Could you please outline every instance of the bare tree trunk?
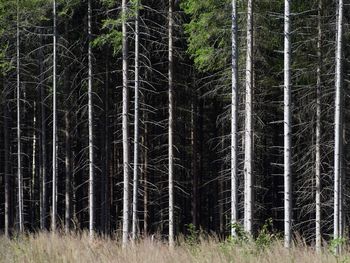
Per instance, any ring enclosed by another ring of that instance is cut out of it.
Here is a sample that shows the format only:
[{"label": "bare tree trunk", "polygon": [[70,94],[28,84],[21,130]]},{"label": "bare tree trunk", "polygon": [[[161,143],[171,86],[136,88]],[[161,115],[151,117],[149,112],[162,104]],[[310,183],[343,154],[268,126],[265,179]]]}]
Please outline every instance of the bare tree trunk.
[{"label": "bare tree trunk", "polygon": [[24,224],[23,203],[23,182],[22,167],[21,132],[21,122],[20,91],[21,93],[20,84],[21,86],[20,79],[20,42],[19,19],[19,1],[17,0],[17,34],[16,47],[17,59],[16,57],[17,63],[17,169],[18,191],[18,210],[19,228],[19,232],[24,232]]},{"label": "bare tree trunk", "polygon": [[169,109],[168,138],[169,142],[168,149],[168,161],[169,177],[168,181],[169,185],[169,241],[169,247],[173,249],[175,241],[174,238],[174,193],[173,176],[174,165],[173,142],[173,128],[174,124],[173,122],[174,118],[173,113],[174,115],[173,94],[173,0],[169,0],[168,21],[168,42],[169,40],[168,47],[168,83]]},{"label": "bare tree trunk", "polygon": [[321,77],[322,73],[322,15],[322,4],[323,0],[319,0],[318,11],[318,28],[317,51],[317,56],[318,60],[317,71],[316,96],[316,129],[315,158],[316,192],[316,215],[315,222],[316,226],[315,230],[316,240],[316,251],[319,253],[321,250],[321,245],[322,240],[321,231],[321,148],[320,144],[321,136],[321,95],[322,81]]},{"label": "bare tree trunk", "polygon": [[139,54],[139,13],[140,1],[136,0],[135,29],[135,90],[135,94],[134,98],[135,102],[134,114],[134,155],[133,178],[133,186],[132,221],[132,240],[136,240],[138,233],[138,218],[137,214],[138,192],[138,185],[139,177],[138,173],[139,169],[138,165],[139,155]]},{"label": "bare tree trunk", "polygon": [[290,0],[285,0],[284,28],[284,246],[290,249],[291,243],[291,225],[292,217],[291,213],[292,209],[291,176],[291,126],[292,128],[291,119],[291,91],[290,68],[291,49],[290,32]]},{"label": "bare tree trunk", "polygon": [[109,129],[109,66],[108,53],[106,56],[106,70],[105,85],[104,104],[105,121],[104,142],[104,167],[102,185],[101,189],[104,189],[101,193],[102,206],[101,221],[102,228],[105,233],[108,233],[110,230],[109,225],[110,227],[110,213],[109,192],[109,177],[110,155],[109,150],[110,152]]},{"label": "bare tree trunk", "polygon": [[253,0],[248,0],[247,23],[247,44],[246,67],[246,90],[245,113],[245,146],[244,165],[245,187],[245,198],[244,221],[244,229],[249,235],[253,235],[253,210],[254,206],[253,199],[253,193],[254,189],[253,182],[253,162],[252,158],[253,152],[252,153],[253,147],[253,123],[252,119],[253,103],[253,97],[252,99],[253,91],[253,24]]},{"label": "bare tree trunk", "polygon": [[[46,128],[46,114],[45,99],[44,74],[44,56],[41,47],[39,51],[40,61],[40,89],[41,111],[41,148],[41,184],[40,191],[41,195],[40,200],[41,200],[40,211],[40,226],[41,230],[46,229],[47,203],[47,163]],[[40,37],[41,45],[42,43],[42,37]]]},{"label": "bare tree trunk", "polygon": [[[343,31],[343,0],[339,0],[338,3],[337,31],[336,48],[336,61],[335,84],[335,93],[336,91],[335,100],[335,137],[334,160],[334,233],[333,235],[335,240],[341,237],[340,228],[340,219],[341,221],[340,212],[340,201],[341,185],[340,185],[342,174],[341,176],[342,167],[341,169],[342,157],[341,155],[342,151],[342,102],[341,104],[342,96],[342,57],[343,49],[342,45]],[[337,254],[339,250],[337,247]]]},{"label": "bare tree trunk", "polygon": [[37,123],[36,114],[36,102],[34,102],[33,111],[33,135],[32,140],[33,138],[32,145],[32,170],[30,186],[30,203],[31,225],[34,230],[35,226],[35,207],[36,205],[35,196],[36,180],[37,182],[36,173],[37,167],[36,160],[37,144],[36,127]]},{"label": "bare tree trunk", "polygon": [[93,130],[93,111],[92,88],[92,62],[91,39],[91,0],[88,0],[88,43],[88,101],[88,118],[89,140],[89,198],[89,233],[91,240],[94,236],[94,205],[94,153]]},{"label": "bare tree trunk", "polygon": [[72,180],[71,182],[72,172],[71,147],[70,144],[71,144],[70,125],[70,116],[68,107],[68,103],[66,106],[66,111],[64,115],[65,129],[65,173],[66,177],[65,184],[65,232],[69,234],[70,228],[72,214],[71,216],[71,199],[72,195],[71,192],[72,188],[71,186]]},{"label": "bare tree trunk", "polygon": [[230,169],[231,173],[231,234],[233,237],[236,236],[235,225],[238,221],[238,196],[237,191],[238,183],[237,168],[238,164],[237,160],[238,152],[238,143],[237,145],[238,137],[238,84],[238,46],[237,37],[238,33],[237,18],[237,5],[236,0],[232,0],[232,40],[232,59],[231,63],[232,77],[231,118],[231,165]]},{"label": "bare tree trunk", "polygon": [[144,137],[143,143],[144,147],[143,162],[143,174],[144,194],[143,202],[144,208],[144,217],[143,215],[144,223],[143,230],[144,236],[146,236],[148,232],[148,181],[148,132],[148,122],[147,124],[148,119],[148,115],[146,110],[144,110],[144,117],[143,115],[144,121],[144,134],[143,139]]},{"label": "bare tree trunk", "polygon": [[54,233],[56,230],[57,205],[57,144],[57,116],[56,93],[56,62],[57,64],[56,57],[56,43],[57,39],[56,24],[56,0],[53,0],[53,134],[52,139],[53,144],[52,148],[53,152],[52,157],[52,209],[51,229]]},{"label": "bare tree trunk", "polygon": [[5,229],[4,229],[6,238],[7,237],[9,237],[10,231],[10,205],[11,207],[10,198],[10,193],[9,162],[10,153],[9,146],[9,116],[8,99],[7,95],[8,91],[7,83],[4,83],[4,92],[5,96],[4,107],[4,155],[5,162],[4,166],[5,188],[5,215],[4,213],[5,219]]},{"label": "bare tree trunk", "polygon": [[122,39],[123,73],[123,106],[122,119],[123,141],[123,174],[124,178],[123,187],[123,233],[122,242],[124,249],[128,243],[129,229],[129,123],[128,119],[129,111],[129,101],[128,78],[128,58],[127,21],[127,0],[122,0],[122,20],[123,18],[122,27]]},{"label": "bare tree trunk", "polygon": [[[197,114],[198,116],[197,109],[197,93],[195,90],[192,92],[191,113],[191,135],[192,161],[191,165],[192,175],[192,198],[191,202],[192,208],[192,223],[195,228],[198,229],[198,173],[198,167],[197,134]],[[193,89],[195,89],[195,79],[193,82],[194,84]]]}]

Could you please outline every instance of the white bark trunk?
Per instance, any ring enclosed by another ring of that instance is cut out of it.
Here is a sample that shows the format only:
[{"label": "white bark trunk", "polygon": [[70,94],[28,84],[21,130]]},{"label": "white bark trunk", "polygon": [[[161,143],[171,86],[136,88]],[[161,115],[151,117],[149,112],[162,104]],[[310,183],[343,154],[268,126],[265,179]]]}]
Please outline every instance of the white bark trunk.
[{"label": "white bark trunk", "polygon": [[236,237],[235,227],[233,226],[237,223],[238,217],[238,204],[237,187],[238,183],[237,178],[237,161],[238,149],[237,145],[238,117],[238,53],[237,36],[238,32],[237,23],[237,5],[236,0],[232,0],[232,36],[232,59],[231,63],[232,75],[232,80],[231,117],[231,235]]},{"label": "white bark trunk", "polygon": [[173,97],[173,0],[169,0],[168,21],[168,56],[168,100],[169,106],[168,111],[169,109],[168,138],[168,166],[169,172],[168,177],[169,189],[169,247],[173,248],[175,243],[174,236],[174,193],[173,176],[174,165],[173,142],[173,121],[174,117],[173,116],[174,112]]},{"label": "white bark trunk", "polygon": [[340,212],[340,199],[341,190],[340,192],[341,172],[341,163],[342,155],[341,157],[342,147],[342,123],[341,119],[342,111],[341,99],[342,95],[342,46],[343,24],[343,0],[339,0],[338,3],[337,31],[336,48],[336,61],[335,84],[335,126],[334,130],[335,134],[334,161],[334,235],[334,239],[337,239],[341,237],[340,228],[340,219],[341,221]]},{"label": "white bark trunk", "polygon": [[123,234],[122,241],[123,247],[127,247],[126,246],[128,242],[129,230],[129,129],[128,124],[129,105],[128,74],[128,51],[127,28],[127,23],[126,19],[127,9],[127,0],[122,0],[122,20],[123,18],[122,27],[122,39],[123,73],[123,106],[122,119],[123,141],[123,174],[124,178],[123,187]]},{"label": "white bark trunk", "polygon": [[94,153],[93,130],[93,110],[92,87],[92,62],[91,39],[91,0],[88,0],[88,118],[89,146],[89,235],[91,239],[94,237],[94,221],[95,217],[94,212]]},{"label": "white bark trunk", "polygon": [[21,157],[22,157],[21,146],[21,116],[20,109],[21,111],[20,102],[20,91],[21,93],[20,84],[20,42],[19,19],[19,1],[17,0],[17,34],[16,32],[17,37],[16,41],[17,65],[17,102],[17,166],[18,200],[18,212],[19,228],[19,232],[24,232],[24,224],[23,203],[23,181]]},{"label": "white bark trunk", "polygon": [[253,102],[253,97],[252,99],[253,91],[253,24],[253,0],[248,0],[247,21],[247,43],[246,66],[246,90],[245,113],[245,145],[244,166],[245,188],[245,195],[244,218],[244,229],[249,235],[253,235],[253,208],[254,210],[253,195],[254,188],[253,183],[253,162],[252,158],[253,152],[253,124],[252,120]]},{"label": "white bark trunk", "polygon": [[289,249],[291,245],[291,229],[292,217],[291,213],[292,209],[291,168],[291,129],[292,125],[291,120],[291,84],[290,69],[291,51],[290,28],[290,4],[291,0],[285,0],[284,27],[284,246]]},{"label": "white bark trunk", "polygon": [[135,89],[134,102],[135,100],[134,107],[134,119],[135,117],[134,124],[134,155],[133,178],[133,193],[132,216],[132,240],[135,240],[137,238],[138,226],[137,208],[138,196],[138,185],[139,177],[138,173],[139,169],[138,165],[139,155],[139,9],[140,1],[136,0],[136,5],[135,30]]},{"label": "white bark trunk", "polygon": [[57,39],[56,28],[56,0],[53,0],[53,134],[52,138],[53,142],[52,151],[53,149],[52,160],[52,211],[51,228],[54,233],[56,230],[57,204],[57,144],[56,146],[57,140],[57,116],[56,93],[56,51],[56,43]]},{"label": "white bark trunk", "polygon": [[322,71],[322,13],[322,1],[324,0],[319,0],[318,13],[318,29],[317,52],[318,61],[317,70],[316,97],[316,133],[315,152],[315,156],[316,194],[316,216],[315,221],[316,251],[319,253],[321,250],[321,245],[322,240],[321,231],[321,148],[320,144],[321,134],[321,95],[322,81],[321,77]]}]

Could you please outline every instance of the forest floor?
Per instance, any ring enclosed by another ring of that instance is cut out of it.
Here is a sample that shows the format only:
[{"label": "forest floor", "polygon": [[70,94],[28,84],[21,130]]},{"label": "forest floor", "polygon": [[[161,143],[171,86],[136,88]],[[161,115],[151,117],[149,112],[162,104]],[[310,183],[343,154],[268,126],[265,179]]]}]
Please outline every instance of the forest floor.
[{"label": "forest floor", "polygon": [[308,262],[344,262],[342,263],[350,262],[350,251],[338,257],[334,256],[331,249],[324,249],[323,253],[317,254],[311,247],[301,246],[296,246],[290,250],[284,249],[282,243],[278,241],[269,242],[263,241],[251,243],[235,242],[231,241],[221,242],[214,238],[198,238],[195,240],[191,238],[182,239],[178,244],[174,250],[170,250],[165,242],[144,239],[134,244],[123,250],[117,241],[109,239],[97,238],[93,241],[89,240],[88,235],[54,235],[48,234],[43,234],[31,235],[8,239],[4,237],[0,237],[0,262],[82,262],[87,263],[110,262],[131,263],[135,262],[158,263],[178,262],[182,263],[191,262],[206,262],[210,263],[229,262],[257,262],[261,263]]}]

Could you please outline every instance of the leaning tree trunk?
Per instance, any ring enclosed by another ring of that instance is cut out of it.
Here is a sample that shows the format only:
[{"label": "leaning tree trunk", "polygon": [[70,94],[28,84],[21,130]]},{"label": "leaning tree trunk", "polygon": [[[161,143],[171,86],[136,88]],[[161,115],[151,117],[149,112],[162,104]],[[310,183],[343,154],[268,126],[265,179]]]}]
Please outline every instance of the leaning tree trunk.
[{"label": "leaning tree trunk", "polygon": [[132,240],[135,240],[137,236],[138,226],[137,208],[138,196],[138,185],[139,177],[138,173],[139,169],[138,165],[139,155],[139,11],[140,1],[136,0],[135,29],[135,78],[134,113],[134,155],[133,178],[133,186],[132,221]]},{"label": "leaning tree trunk", "polygon": [[173,142],[173,133],[174,119],[173,88],[173,0],[169,0],[168,21],[168,56],[168,108],[169,112],[168,129],[168,171],[169,169],[168,176],[169,176],[168,180],[169,186],[168,185],[169,197],[169,244],[170,248],[173,248],[175,243],[174,238],[174,194],[173,175],[174,165]]},{"label": "leaning tree trunk", "polygon": [[128,242],[129,228],[129,124],[128,120],[129,108],[128,73],[128,51],[127,28],[127,23],[126,19],[127,13],[127,0],[122,0],[122,46],[123,68],[123,99],[122,120],[123,142],[123,192],[123,230],[122,243],[125,248]]},{"label": "leaning tree trunk", "polygon": [[244,224],[244,229],[249,235],[253,235],[253,210],[254,206],[253,199],[253,193],[254,189],[253,182],[253,162],[252,158],[253,152],[253,124],[252,120],[253,102],[253,97],[252,99],[253,91],[253,24],[253,0],[248,0],[247,23],[247,43],[246,66],[246,90],[245,113],[245,145],[244,166],[245,188]]},{"label": "leaning tree trunk", "polygon": [[289,248],[291,244],[291,219],[292,221],[291,210],[292,203],[291,194],[291,129],[291,95],[290,64],[291,52],[290,29],[290,0],[285,0],[284,28],[284,246]]},{"label": "leaning tree trunk", "polygon": [[17,74],[16,72],[17,78],[17,96],[16,100],[17,106],[17,177],[18,183],[17,181],[18,187],[18,212],[19,228],[19,232],[24,232],[24,224],[23,201],[23,184],[22,165],[21,134],[21,122],[20,91],[21,93],[20,84],[20,42],[19,19],[19,1],[17,0],[17,30],[16,35],[17,35],[16,39],[17,67],[16,66]]},{"label": "leaning tree trunk", "polygon": [[56,62],[57,64],[56,57],[56,43],[57,39],[56,24],[56,0],[54,0],[53,3],[53,120],[52,151],[52,205],[52,209],[51,228],[54,233],[56,230],[57,205],[57,145],[56,147],[57,139],[57,116],[56,93]]},{"label": "leaning tree trunk", "polygon": [[320,144],[321,136],[321,96],[322,80],[321,76],[322,74],[322,33],[322,4],[323,0],[319,0],[318,11],[318,26],[317,49],[317,61],[318,59],[317,68],[317,72],[316,95],[316,127],[315,158],[315,164],[316,198],[316,216],[315,220],[316,228],[315,226],[316,246],[316,251],[319,252],[321,251],[321,245],[322,240],[321,231],[321,148]]},{"label": "leaning tree trunk", "polygon": [[238,152],[237,142],[238,120],[238,48],[237,37],[238,33],[237,20],[237,5],[236,0],[232,0],[232,26],[231,30],[232,52],[231,62],[232,78],[232,83],[231,112],[231,165],[230,169],[231,173],[231,235],[236,237],[235,225],[238,219],[238,196],[237,191],[238,183],[237,168],[238,164],[237,160]]},{"label": "leaning tree trunk", "polygon": [[340,200],[341,186],[340,184],[342,175],[341,174],[341,163],[342,155],[341,157],[342,147],[342,102],[341,104],[342,98],[342,52],[343,18],[343,0],[339,0],[338,3],[337,33],[336,46],[336,60],[335,83],[335,126],[334,130],[335,136],[334,159],[334,235],[334,241],[341,237],[340,228],[340,219],[341,221],[340,212]]},{"label": "leaning tree trunk", "polygon": [[93,146],[94,148],[93,139],[93,112],[92,89],[92,62],[91,39],[91,0],[88,0],[88,128],[89,146],[88,144],[89,150],[89,234],[90,238],[94,238],[94,178],[94,152]]}]

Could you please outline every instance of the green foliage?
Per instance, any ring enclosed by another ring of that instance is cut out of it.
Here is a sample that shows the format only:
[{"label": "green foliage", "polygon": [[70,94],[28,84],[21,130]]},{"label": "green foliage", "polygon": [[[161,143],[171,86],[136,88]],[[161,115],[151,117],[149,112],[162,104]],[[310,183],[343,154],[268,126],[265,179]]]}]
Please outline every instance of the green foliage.
[{"label": "green foliage", "polygon": [[273,222],[271,218],[267,220],[266,220],[265,224],[262,227],[255,241],[255,243],[257,247],[258,250],[264,250],[272,245],[272,243],[276,241],[279,238],[273,233],[271,233],[269,229],[272,229],[273,225]]},{"label": "green foliage", "polygon": [[195,225],[191,224],[187,224],[189,225],[186,225],[188,233],[188,235],[186,237],[186,243],[191,246],[198,244],[199,240],[200,231],[196,229]]},{"label": "green foliage", "polygon": [[[92,43],[94,47],[98,48],[102,48],[108,46],[112,48],[114,56],[116,55],[121,51],[122,47],[122,34],[121,30],[122,22],[126,20],[129,20],[135,17],[136,8],[141,9],[143,7],[139,5],[139,0],[131,0],[129,7],[125,16],[124,17],[120,11],[119,15],[115,18],[109,18],[102,21],[102,32],[104,32],[94,39]],[[102,2],[107,8],[111,8],[116,5],[116,1],[103,0]]]},{"label": "green foliage", "polygon": [[329,247],[328,248],[330,253],[336,257],[338,257],[338,255],[337,250],[346,243],[346,238],[335,238],[337,239],[332,239],[329,244]]},{"label": "green foliage", "polygon": [[202,71],[223,69],[230,57],[230,33],[230,1],[226,0],[210,0],[206,1],[198,0],[186,0],[182,2],[181,6],[185,13],[190,16],[191,20],[185,26],[185,30],[188,36],[188,52],[193,59],[197,68]]}]

